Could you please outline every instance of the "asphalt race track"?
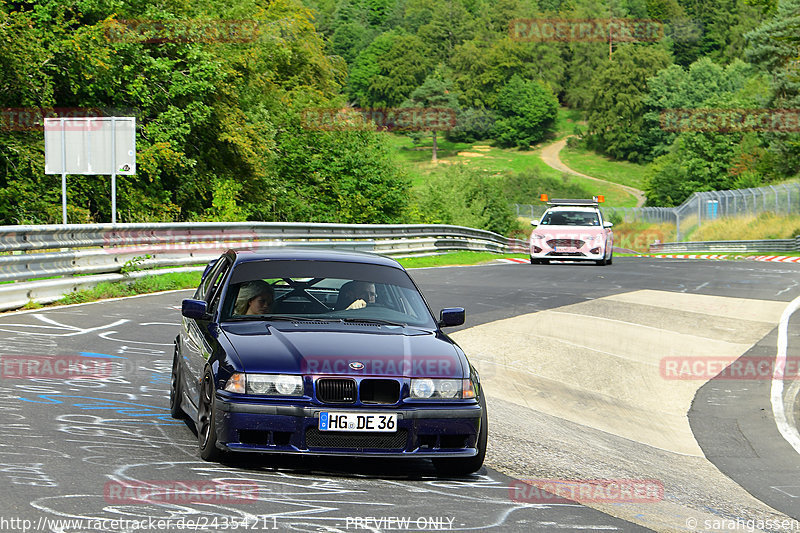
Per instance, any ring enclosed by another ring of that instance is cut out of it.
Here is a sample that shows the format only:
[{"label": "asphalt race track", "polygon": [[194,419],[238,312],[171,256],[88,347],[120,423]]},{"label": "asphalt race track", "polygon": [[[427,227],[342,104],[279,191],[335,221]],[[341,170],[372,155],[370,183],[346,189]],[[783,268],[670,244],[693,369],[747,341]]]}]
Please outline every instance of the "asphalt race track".
[{"label": "asphalt race track", "polygon": [[[0,353],[5,357],[67,356],[105,363],[102,379],[51,379],[17,375],[4,366],[0,375],[0,405],[4,411],[0,428],[0,532],[37,531],[68,533],[111,531],[314,531],[469,530],[494,529],[509,531],[599,530],[604,531],[693,530],[669,526],[670,517],[650,518],[646,511],[629,514],[607,506],[514,497],[514,479],[505,474],[579,476],[579,463],[570,472],[547,469],[563,460],[556,443],[550,448],[521,447],[508,435],[513,427],[558,427],[563,434],[562,444],[590,433],[606,440],[606,449],[575,454],[595,463],[594,452],[608,460],[630,443],[630,439],[554,417],[554,413],[525,411],[506,396],[490,397],[490,451],[484,471],[465,479],[437,479],[427,461],[405,461],[246,457],[222,466],[200,460],[192,425],[169,418],[168,400],[172,346],[180,318],[179,307],[185,291],[0,316]],[[794,264],[628,258],[616,258],[613,266],[499,264],[471,267],[412,270],[412,274],[433,310],[460,305],[467,309],[467,325],[453,330],[455,336],[507,319],[584,304],[642,290],[786,303],[800,296],[800,267]],[[711,382],[700,387],[687,419],[698,445],[714,467],[748,493],[781,516],[800,519],[800,456],[779,436],[771,416],[769,382]],[[188,487],[254,487],[255,497],[241,498],[174,493],[147,504],[119,495],[119,486],[140,484]],[[775,329],[760,338],[748,353],[775,354]],[[737,512],[715,501],[693,501],[693,506],[730,518]],[[664,477],[664,499],[683,504],[682,491]],[[526,438],[544,444],[555,437],[550,431]],[[669,453],[651,444],[636,445],[669,458]],[[790,326],[790,356],[797,342]]]}]

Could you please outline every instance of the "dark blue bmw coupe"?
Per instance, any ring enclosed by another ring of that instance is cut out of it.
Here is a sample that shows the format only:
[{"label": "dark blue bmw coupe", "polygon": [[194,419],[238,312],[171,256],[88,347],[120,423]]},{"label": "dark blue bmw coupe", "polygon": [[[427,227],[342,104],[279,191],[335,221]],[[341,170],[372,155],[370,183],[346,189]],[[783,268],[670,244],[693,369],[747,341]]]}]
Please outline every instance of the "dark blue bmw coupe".
[{"label": "dark blue bmw coupe", "polygon": [[277,249],[268,252],[228,251],[208,266],[193,297],[182,302],[182,328],[176,340],[170,399],[171,414],[178,419],[189,415],[197,429],[201,458],[215,462],[229,452],[244,452],[355,456],[431,458],[438,472],[450,475],[467,474],[481,469],[487,445],[487,413],[478,375],[462,351],[440,328],[464,324],[463,308],[443,308],[437,322],[415,284],[397,261],[381,256],[356,252]]}]

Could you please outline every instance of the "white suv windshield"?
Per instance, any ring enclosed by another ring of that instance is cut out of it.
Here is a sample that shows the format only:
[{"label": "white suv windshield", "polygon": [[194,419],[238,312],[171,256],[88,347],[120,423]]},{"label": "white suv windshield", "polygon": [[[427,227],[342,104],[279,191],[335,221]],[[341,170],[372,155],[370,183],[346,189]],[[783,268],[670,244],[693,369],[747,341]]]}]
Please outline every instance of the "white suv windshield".
[{"label": "white suv windshield", "polygon": [[544,216],[540,224],[542,225],[587,226],[599,226],[600,224],[597,212],[583,211],[572,211],[560,210],[558,211],[548,211]]}]

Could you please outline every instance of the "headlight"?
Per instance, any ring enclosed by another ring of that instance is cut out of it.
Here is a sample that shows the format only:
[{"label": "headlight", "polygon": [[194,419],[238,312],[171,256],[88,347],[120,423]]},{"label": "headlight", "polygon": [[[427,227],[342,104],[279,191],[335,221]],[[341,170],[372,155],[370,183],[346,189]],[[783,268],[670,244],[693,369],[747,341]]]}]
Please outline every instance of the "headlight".
[{"label": "headlight", "polygon": [[411,384],[411,398],[431,398],[435,391],[434,380],[425,378],[426,379],[412,379]]},{"label": "headlight", "polygon": [[302,376],[296,375],[245,374],[237,373],[231,377],[226,385],[225,390],[230,392],[277,396],[303,396],[303,385]]},{"label": "headlight", "polygon": [[420,378],[415,378],[411,380],[411,392],[410,397],[413,399],[451,399],[474,398],[474,391],[470,379],[442,379]]}]

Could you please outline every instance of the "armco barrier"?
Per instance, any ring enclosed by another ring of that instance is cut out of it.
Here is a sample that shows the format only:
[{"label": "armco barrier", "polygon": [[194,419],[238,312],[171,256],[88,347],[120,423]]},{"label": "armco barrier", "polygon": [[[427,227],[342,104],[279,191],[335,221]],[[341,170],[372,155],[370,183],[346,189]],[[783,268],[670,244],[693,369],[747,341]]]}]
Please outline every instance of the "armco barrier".
[{"label": "armco barrier", "polygon": [[649,248],[650,253],[680,253],[684,252],[735,253],[790,253],[800,251],[800,236],[791,239],[754,240],[734,241],[704,241],[651,244]]},{"label": "armco barrier", "polygon": [[[137,269],[161,268],[160,272],[197,270],[228,248],[247,249],[262,249],[272,247],[332,248],[365,251],[401,256],[425,254],[456,250],[488,251],[500,253],[527,252],[527,243],[482,230],[450,225],[382,225],[241,222],[237,223],[199,223],[35,226],[6,226],[0,228],[0,282],[7,282],[0,285],[0,310],[16,309],[29,302],[46,303],[54,301],[69,292],[105,281],[114,281],[141,276],[152,272]],[[136,265],[134,271],[123,275],[121,271],[125,265]]]}]

